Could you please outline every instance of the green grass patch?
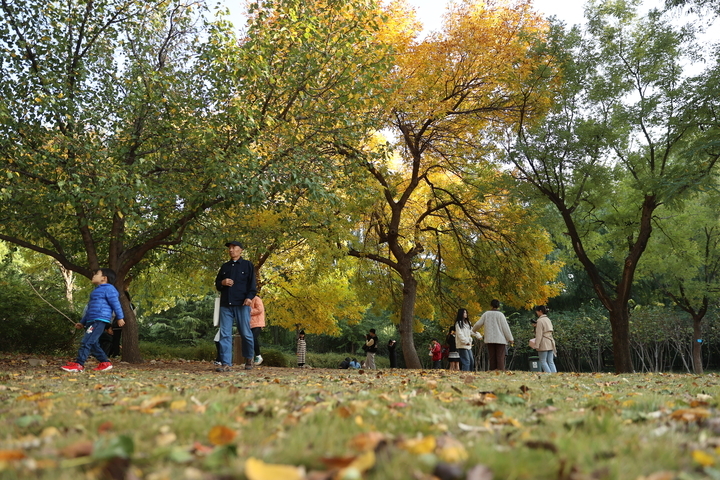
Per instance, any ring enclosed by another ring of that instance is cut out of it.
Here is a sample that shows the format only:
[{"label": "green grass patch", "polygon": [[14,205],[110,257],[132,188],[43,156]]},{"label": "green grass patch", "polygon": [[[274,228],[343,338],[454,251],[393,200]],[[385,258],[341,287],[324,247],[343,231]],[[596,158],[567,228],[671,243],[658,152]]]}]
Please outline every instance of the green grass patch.
[{"label": "green grass patch", "polygon": [[[320,359],[307,358],[313,368],[297,369],[293,354],[266,349],[263,366],[247,371],[237,368],[228,373],[216,373],[209,361],[193,361],[159,366],[116,364],[112,371],[69,374],[59,371],[60,360],[50,359],[50,365],[31,367],[17,357],[0,357],[0,398],[3,412],[0,422],[0,478],[46,478],[74,480],[78,478],[219,479],[260,480],[273,477],[253,476],[252,467],[268,475],[267,463],[305,470],[305,476],[282,473],[282,478],[430,479],[433,471],[438,478],[465,479],[479,469],[488,469],[496,479],[720,479],[720,425],[718,376],[628,374],[624,375],[573,374],[541,375],[525,371],[502,374],[396,370],[359,371],[317,368]],[[286,361],[288,368],[265,366]]]}]

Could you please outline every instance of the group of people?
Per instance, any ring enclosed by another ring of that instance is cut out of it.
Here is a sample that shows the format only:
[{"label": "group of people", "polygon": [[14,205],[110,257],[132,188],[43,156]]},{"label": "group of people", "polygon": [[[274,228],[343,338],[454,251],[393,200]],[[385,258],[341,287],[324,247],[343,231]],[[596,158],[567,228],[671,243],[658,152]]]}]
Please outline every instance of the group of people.
[{"label": "group of people", "polygon": [[[220,294],[219,329],[216,337],[218,372],[229,371],[232,365],[232,328],[236,325],[241,341],[241,348],[245,369],[249,370],[263,362],[260,350],[259,334],[265,325],[265,310],[262,301],[257,295],[256,279],[253,263],[241,258],[243,247],[237,240],[225,243],[231,259],[221,266],[216,277],[215,285]],[[493,298],[490,310],[484,312],[478,321],[471,325],[467,309],[460,308],[446,338],[450,370],[471,371],[475,369],[472,351],[473,339],[483,340],[488,350],[489,370],[504,370],[508,344],[513,347],[514,340],[505,316],[500,310],[500,302]],[[122,328],[125,322],[118,291],[114,286],[116,274],[112,269],[98,269],[91,280],[96,285],[82,319],[75,327],[79,329],[86,328],[76,360],[60,368],[69,372],[81,372],[89,355],[95,356],[99,363],[97,371],[110,370],[112,366],[100,340],[103,333],[113,328],[113,319],[118,328]],[[557,372],[554,362],[556,350],[552,323],[547,315],[547,306],[536,306],[535,338],[530,340],[530,347],[538,351],[540,366],[544,372]],[[379,341],[375,329],[370,329],[362,347],[366,354],[364,368],[376,370],[375,357],[378,350]],[[305,367],[306,346],[304,330],[299,330],[297,341],[297,362],[299,367]],[[437,339],[433,339],[429,351],[434,368],[442,368],[442,348]],[[388,347],[391,368],[396,368],[395,340],[389,340]],[[357,361],[348,357],[340,368],[356,368]]]},{"label": "group of people", "polygon": [[[514,338],[511,332],[506,318],[500,310],[500,302],[494,298],[491,302],[491,309],[483,313],[479,320],[472,325],[469,319],[467,310],[462,307],[458,310],[454,324],[449,328],[445,341],[447,351],[448,369],[455,371],[474,371],[474,359],[472,353],[473,339],[484,340],[488,354],[488,370],[506,370],[506,359],[508,346],[514,346]],[[536,306],[534,310],[537,317],[533,322],[535,329],[535,338],[530,340],[530,346],[538,351],[540,365],[543,371],[552,373],[557,372],[554,362],[554,358],[557,354],[554,340],[552,323],[547,315],[548,311],[547,306]],[[429,351],[434,369],[442,368],[443,350],[437,339],[433,339],[429,347]],[[484,337],[479,332],[484,331]]]}]

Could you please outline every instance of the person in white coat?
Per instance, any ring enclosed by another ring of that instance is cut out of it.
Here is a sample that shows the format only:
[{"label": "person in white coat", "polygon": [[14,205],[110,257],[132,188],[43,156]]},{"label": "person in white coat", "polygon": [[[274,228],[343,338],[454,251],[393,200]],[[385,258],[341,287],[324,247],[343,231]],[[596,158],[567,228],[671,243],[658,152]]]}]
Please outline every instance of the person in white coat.
[{"label": "person in white coat", "polygon": [[494,298],[491,302],[491,310],[485,312],[472,328],[473,333],[484,327],[484,337],[488,350],[489,370],[505,370],[505,362],[506,348],[507,344],[514,345],[514,340],[507,321],[503,313],[499,311],[500,302]]},{"label": "person in white coat", "polygon": [[474,371],[474,364],[472,352],[473,337],[481,341],[483,336],[478,333],[472,332],[472,326],[468,318],[468,313],[466,309],[460,308],[457,313],[455,322],[456,346],[460,359],[460,371]]}]

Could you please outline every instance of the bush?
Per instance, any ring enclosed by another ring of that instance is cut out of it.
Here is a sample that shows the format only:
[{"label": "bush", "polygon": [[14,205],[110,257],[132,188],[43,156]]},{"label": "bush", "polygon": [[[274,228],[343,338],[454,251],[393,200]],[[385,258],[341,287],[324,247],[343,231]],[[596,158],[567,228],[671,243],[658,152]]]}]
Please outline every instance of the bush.
[{"label": "bush", "polygon": [[187,345],[173,346],[152,342],[139,342],[139,348],[141,356],[144,360],[160,359],[166,360],[175,359],[213,361],[216,357],[216,348],[213,342],[203,341],[194,346]]},{"label": "bush", "polygon": [[263,364],[261,364],[265,366],[278,367],[288,367],[288,360],[287,355],[278,350],[267,350],[263,349],[261,353],[263,358]]}]

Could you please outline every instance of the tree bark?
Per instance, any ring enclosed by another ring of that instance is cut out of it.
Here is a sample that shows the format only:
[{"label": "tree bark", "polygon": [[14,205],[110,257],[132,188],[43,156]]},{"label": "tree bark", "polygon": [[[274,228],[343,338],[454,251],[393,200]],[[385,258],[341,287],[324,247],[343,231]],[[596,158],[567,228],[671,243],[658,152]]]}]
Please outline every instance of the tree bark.
[{"label": "tree bark", "polygon": [[608,312],[611,325],[613,348],[613,362],[616,373],[630,373],[634,372],[634,368],[631,353],[629,322],[629,313],[627,307],[627,301],[616,300],[614,308]]},{"label": "tree bark", "polygon": [[417,282],[411,273],[410,275],[403,275],[403,294],[400,319],[400,334],[402,342],[402,350],[406,368],[415,369],[420,369],[422,366],[414,344],[414,312],[417,290]]}]

